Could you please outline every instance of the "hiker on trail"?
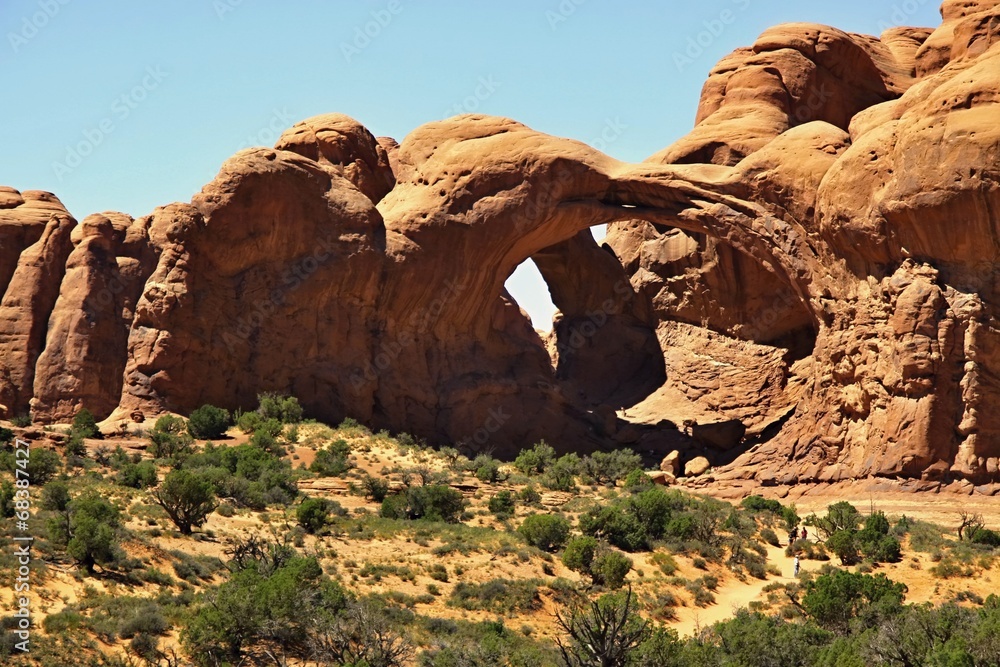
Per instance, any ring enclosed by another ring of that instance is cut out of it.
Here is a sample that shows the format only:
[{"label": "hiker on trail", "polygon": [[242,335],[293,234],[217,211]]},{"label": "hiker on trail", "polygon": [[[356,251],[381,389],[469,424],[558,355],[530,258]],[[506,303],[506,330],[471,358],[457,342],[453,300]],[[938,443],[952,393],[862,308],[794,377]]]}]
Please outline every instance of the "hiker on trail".
[{"label": "hiker on trail", "polygon": [[795,556],[794,561],[793,577],[798,577],[800,568],[799,556]]},{"label": "hiker on trail", "polygon": [[801,533],[801,539],[805,540],[806,538],[807,540],[807,531],[805,527],[803,527]]},{"label": "hiker on trail", "polygon": [[789,535],[789,546],[791,546],[796,540],[798,535],[798,531],[794,528],[790,530]]}]

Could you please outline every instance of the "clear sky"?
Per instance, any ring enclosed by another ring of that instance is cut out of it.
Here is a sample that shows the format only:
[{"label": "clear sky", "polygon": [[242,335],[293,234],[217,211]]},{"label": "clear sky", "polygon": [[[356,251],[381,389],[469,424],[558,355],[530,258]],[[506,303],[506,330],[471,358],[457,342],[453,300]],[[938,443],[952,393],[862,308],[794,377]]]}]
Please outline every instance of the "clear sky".
[{"label": "clear sky", "polygon": [[[616,0],[505,0],[501,1],[387,0],[343,1],[297,0],[0,0],[0,63],[7,86],[0,102],[0,184],[55,192],[78,219],[97,211],[120,210],[138,217],[172,201],[186,201],[214,177],[223,161],[241,147],[273,144],[281,130],[306,116],[342,111],[362,122],[375,134],[401,138],[422,123],[469,111],[512,117],[540,131],[585,141],[622,160],[638,161],[671,143],[691,128],[701,87],[711,66],[732,49],[752,43],[765,28],[782,22],[810,21],[873,35],[894,24],[931,26],[939,24],[938,3],[932,0],[840,0],[836,1],[718,0],[667,2]],[[539,328],[548,328],[553,307],[537,272],[525,265],[507,283]]]}]

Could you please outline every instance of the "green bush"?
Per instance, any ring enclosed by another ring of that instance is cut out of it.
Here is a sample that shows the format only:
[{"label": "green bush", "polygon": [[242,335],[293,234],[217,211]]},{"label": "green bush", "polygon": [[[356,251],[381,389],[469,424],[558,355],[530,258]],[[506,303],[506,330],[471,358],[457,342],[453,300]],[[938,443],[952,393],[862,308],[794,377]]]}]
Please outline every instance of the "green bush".
[{"label": "green bush", "polygon": [[543,440],[533,445],[530,449],[523,450],[519,453],[514,462],[515,468],[524,474],[528,475],[543,474],[555,459],[556,455],[555,450]]},{"label": "green bush", "polygon": [[183,470],[174,470],[166,476],[161,486],[153,495],[158,504],[164,509],[182,534],[191,534],[192,528],[202,526],[217,505],[214,486],[205,474]]},{"label": "green bush", "polygon": [[236,422],[237,427],[245,434],[253,434],[264,420],[256,411],[250,412],[242,413],[237,417]]},{"label": "green bush", "polygon": [[855,533],[850,530],[837,530],[826,540],[826,547],[838,557],[843,565],[855,565],[859,560],[859,549],[855,539]]},{"label": "green bush", "polygon": [[575,478],[579,473],[581,462],[580,458],[574,453],[569,453],[559,458],[550,465],[541,479],[541,484],[550,490],[568,492],[576,490]]},{"label": "green bush", "polygon": [[763,528],[760,532],[760,536],[763,541],[771,546],[778,547],[780,544],[778,536],[772,528]]},{"label": "green bush", "polygon": [[633,563],[630,559],[619,552],[611,549],[606,549],[599,552],[595,557],[591,567],[591,573],[595,583],[614,589],[620,588],[624,583],[625,577],[632,568]]},{"label": "green bush", "polygon": [[642,467],[642,457],[629,449],[621,449],[610,452],[595,452],[583,458],[580,464],[580,474],[598,484],[611,485],[624,478],[630,473]]},{"label": "green bush", "polygon": [[488,505],[488,510],[499,519],[504,520],[512,517],[515,512],[515,504],[513,492],[507,490],[503,490],[493,495],[490,499]]},{"label": "green bush", "polygon": [[411,486],[402,494],[384,498],[380,513],[382,517],[394,519],[440,521],[457,524],[465,507],[465,500],[460,492],[446,485]]},{"label": "green bush", "polygon": [[118,546],[122,525],[120,511],[108,501],[92,492],[72,500],[69,505],[69,533],[66,548],[68,554],[89,573],[93,574],[95,565],[107,566],[117,561],[121,555]]},{"label": "green bush", "polygon": [[181,458],[189,453],[193,444],[193,440],[187,432],[187,428],[183,419],[170,415],[164,415],[157,419],[149,435],[151,443],[150,451],[156,458]]},{"label": "green bush", "polygon": [[[875,616],[896,613],[901,607],[907,589],[904,584],[894,582],[881,573],[875,576],[838,570],[830,574],[821,575],[807,584],[802,606],[806,613],[822,627],[839,632],[845,631],[852,619],[864,616],[870,611],[876,612]],[[871,617],[866,625],[877,623],[877,618]]]},{"label": "green bush", "polygon": [[569,536],[570,524],[565,518],[557,515],[543,514],[534,514],[525,518],[518,531],[528,543],[544,551],[554,552],[562,548]]},{"label": "green bush", "polygon": [[93,414],[84,407],[74,417],[71,427],[71,433],[79,435],[82,438],[100,438],[101,435],[98,429],[96,420]]},{"label": "green bush", "polygon": [[995,548],[1000,546],[1000,533],[986,528],[980,528],[969,535],[969,541],[975,544],[979,544]]},{"label": "green bush", "polygon": [[15,416],[11,419],[11,423],[15,426],[21,428],[26,428],[32,425],[32,418],[30,413],[26,412]]},{"label": "green bush", "polygon": [[192,412],[189,417],[187,427],[191,436],[198,439],[211,440],[221,438],[226,432],[230,423],[230,415],[227,410],[206,404]]},{"label": "green bush", "polygon": [[598,551],[599,543],[596,539],[590,536],[576,536],[569,540],[561,557],[562,562],[567,568],[580,573],[589,575],[591,572],[591,566]]},{"label": "green bush", "polygon": [[143,489],[157,485],[157,469],[155,464],[150,461],[143,461],[139,463],[126,463],[119,471],[117,477],[117,482],[122,485],[138,489]]},{"label": "green bush", "polygon": [[296,514],[297,523],[310,533],[316,533],[325,526],[328,521],[330,512],[329,500],[320,498],[308,498],[301,503],[297,509]]},{"label": "green bush", "polygon": [[846,531],[853,532],[858,529],[859,524],[863,523],[863,518],[855,507],[848,502],[842,501],[828,506],[826,517],[810,517],[811,523],[827,536],[831,536],[838,531]]},{"label": "green bush", "polygon": [[533,486],[529,485],[522,489],[517,496],[522,503],[526,505],[535,505],[541,501],[541,496]]},{"label": "green bush", "polygon": [[274,419],[283,424],[292,424],[301,422],[303,417],[303,410],[297,398],[275,393],[266,393],[258,396],[259,407],[258,412],[264,420]]},{"label": "green bush", "polygon": [[325,448],[318,451],[309,469],[321,477],[338,476],[342,475],[353,467],[349,459],[351,449],[348,443],[342,439],[338,439]]},{"label": "green bush", "polygon": [[659,551],[653,553],[650,560],[659,568],[664,575],[669,576],[673,576],[679,568],[677,563],[673,556],[665,552]]},{"label": "green bush", "polygon": [[500,462],[488,454],[479,454],[470,462],[468,467],[481,482],[493,484],[501,480]]},{"label": "green bush", "polygon": [[54,451],[37,447],[31,447],[29,456],[24,468],[20,467],[19,462],[25,462],[24,458],[16,458],[15,453],[11,451],[0,454],[0,463],[3,469],[16,474],[15,470],[21,469],[28,473],[28,478],[33,486],[43,485],[57,475],[62,466],[62,458]]},{"label": "green bush", "polygon": [[15,516],[16,508],[14,503],[15,495],[15,487],[10,481],[4,480],[0,485],[0,518],[10,518]]},{"label": "green bush", "polygon": [[0,427],[0,445],[7,445],[14,440],[16,434],[12,430],[4,427]]},{"label": "green bush", "polygon": [[[274,554],[275,550],[264,547],[260,558],[245,558],[230,563],[232,573],[227,581],[214,590],[211,598],[197,605],[190,614],[190,620],[181,634],[181,640],[187,652],[199,666],[247,663],[248,657],[277,646],[284,650],[305,648],[311,637],[332,639],[334,627],[343,627],[348,636],[354,636],[355,629],[332,625],[336,618],[348,609],[347,595],[338,584],[327,577],[316,560],[286,554],[276,561],[265,554]],[[379,619],[373,617],[371,626]]]},{"label": "green bush", "polygon": [[480,584],[461,582],[457,583],[448,602],[449,605],[469,610],[483,610],[495,613],[506,613],[525,612],[538,609],[541,605],[541,599],[538,590],[538,583],[531,580],[517,580],[495,579]]},{"label": "green bush", "polygon": [[362,488],[364,489],[366,497],[376,502],[382,502],[388,494],[389,488],[388,481],[381,478],[371,476],[366,474],[362,481]]}]

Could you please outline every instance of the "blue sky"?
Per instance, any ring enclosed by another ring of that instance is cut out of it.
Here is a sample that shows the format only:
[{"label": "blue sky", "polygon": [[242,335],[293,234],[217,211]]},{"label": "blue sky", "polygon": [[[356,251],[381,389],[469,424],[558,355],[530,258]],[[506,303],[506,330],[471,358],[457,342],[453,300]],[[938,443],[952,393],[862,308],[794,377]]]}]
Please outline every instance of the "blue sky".
[{"label": "blue sky", "polygon": [[[0,185],[54,191],[78,219],[96,211],[121,210],[139,217],[171,201],[186,201],[216,174],[223,161],[241,147],[272,144],[282,129],[308,116],[335,111],[354,116],[376,134],[402,138],[419,124],[469,111],[513,117],[541,131],[585,141],[622,160],[639,161],[683,135],[692,125],[701,86],[712,64],[734,48],[752,43],[767,26],[790,21],[810,21],[875,35],[890,24],[938,25],[938,3],[931,0],[796,2],[769,0],[706,0],[678,3],[618,0],[506,0],[502,2],[390,0],[346,2],[251,0],[5,0],[0,5],[0,62],[7,84],[0,105]],[[552,306],[536,271],[524,268],[507,283],[539,327],[547,328]]]}]

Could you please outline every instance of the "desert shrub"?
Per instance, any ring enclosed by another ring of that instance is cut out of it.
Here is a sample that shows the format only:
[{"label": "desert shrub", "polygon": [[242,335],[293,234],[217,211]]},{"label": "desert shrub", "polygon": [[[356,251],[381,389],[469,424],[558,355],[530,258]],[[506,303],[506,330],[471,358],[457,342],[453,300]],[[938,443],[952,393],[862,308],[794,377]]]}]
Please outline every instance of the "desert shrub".
[{"label": "desert shrub", "polygon": [[631,472],[642,467],[642,457],[629,449],[620,449],[609,452],[595,452],[583,458],[580,463],[580,474],[598,484],[612,484],[623,479]]},{"label": "desert shrub", "polygon": [[488,454],[483,453],[478,455],[468,464],[468,468],[480,481],[491,484],[501,480],[502,476],[499,461]]},{"label": "desert shrub", "polygon": [[[17,458],[13,451],[5,452],[0,455],[0,468],[13,473],[19,469],[27,473],[32,485],[43,485],[57,475],[62,466],[62,459],[56,452],[46,449],[31,447],[29,459]],[[23,462],[24,468],[20,467]]]},{"label": "desert shrub", "polygon": [[236,425],[243,433],[248,434],[255,432],[264,419],[254,410],[253,412],[240,413],[236,420]]},{"label": "desert shrub", "polygon": [[641,469],[637,468],[628,473],[624,479],[623,486],[627,489],[635,491],[641,490],[652,485],[653,483],[649,475],[648,475]]},{"label": "desert shrub", "polygon": [[561,516],[548,514],[532,514],[525,519],[517,530],[528,543],[544,551],[554,552],[562,548],[568,538],[570,529],[570,522]]},{"label": "desert shrub", "polygon": [[542,485],[551,490],[569,492],[576,489],[575,480],[580,468],[580,457],[573,453],[569,453],[557,459],[550,465],[542,476],[541,481]]},{"label": "desert shrub", "polygon": [[304,528],[308,533],[315,533],[325,526],[329,518],[330,510],[329,501],[321,498],[308,498],[301,503],[296,511],[296,517],[298,524]]},{"label": "desert shrub", "polygon": [[166,512],[183,535],[191,534],[192,528],[202,526],[217,505],[214,486],[206,474],[181,469],[170,472],[165,478],[159,489],[153,493],[155,500]]},{"label": "desert shrub", "polygon": [[779,538],[773,529],[769,528],[765,528],[760,531],[760,536],[763,541],[768,544],[776,547],[780,546]]},{"label": "desert shrub", "polygon": [[362,480],[362,487],[365,492],[365,496],[376,502],[382,502],[388,494],[389,489],[389,485],[387,480],[369,475],[366,475]]},{"label": "desert shrub", "polygon": [[869,560],[880,563],[898,562],[901,557],[901,546],[899,540],[892,536],[878,533],[866,528],[856,534],[856,541],[863,555]]},{"label": "desert shrub", "polygon": [[154,602],[150,602],[137,609],[131,618],[125,619],[119,629],[118,634],[125,639],[129,639],[141,633],[149,635],[162,635],[170,628],[169,624],[163,614],[161,607]]},{"label": "desert shrub", "polygon": [[187,427],[189,434],[194,438],[210,440],[222,437],[225,433],[230,423],[230,414],[227,410],[206,404],[193,411],[189,416]]},{"label": "desert shrub", "polygon": [[543,474],[556,458],[555,450],[543,440],[533,445],[530,449],[523,450],[519,453],[514,462],[515,468],[526,475]]},{"label": "desert shrub", "polygon": [[653,553],[650,559],[661,571],[665,576],[673,576],[679,568],[677,563],[673,556],[663,551],[658,551]]},{"label": "desert shrub", "polygon": [[[586,667],[599,665],[613,667],[629,665],[662,665],[679,664],[672,661],[677,652],[669,647],[670,635],[658,635],[656,644],[647,643],[652,639],[649,624],[641,619],[636,612],[636,599],[631,590],[623,593],[605,595],[585,606],[573,606],[568,614],[557,613],[556,619],[565,636],[556,639],[562,663],[568,667]],[[648,663],[637,661],[639,657],[652,660]]]},{"label": "desert shrub", "polygon": [[821,575],[806,584],[802,605],[807,614],[822,627],[838,632],[845,632],[852,619],[864,616],[863,622],[869,626],[878,622],[878,617],[898,612],[906,593],[906,585],[892,581],[883,574],[874,575],[858,574],[838,570],[830,574]]},{"label": "desert shrub", "polygon": [[258,412],[264,420],[274,419],[283,424],[292,424],[301,422],[303,417],[303,410],[297,398],[275,393],[265,393],[258,396],[259,407]]},{"label": "desert shrub", "polygon": [[321,476],[340,476],[353,467],[349,459],[350,451],[350,446],[344,439],[338,439],[316,453],[314,460],[310,466],[309,470]]},{"label": "desert shrub", "polygon": [[457,524],[465,507],[465,500],[460,492],[446,485],[410,486],[404,494],[386,497],[383,501],[380,514],[386,518],[413,520],[425,519],[429,521],[440,521]]},{"label": "desert shrub", "polygon": [[187,470],[199,470],[215,486],[216,496],[233,500],[239,506],[261,509],[274,504],[289,504],[297,496],[297,487],[294,474],[289,463],[257,447],[247,444],[234,447],[217,447],[210,443],[200,452],[192,455],[184,461],[183,468]]},{"label": "desert shrub", "polygon": [[535,505],[541,501],[541,496],[533,486],[529,485],[522,489],[517,495],[518,499],[525,505]]},{"label": "desert shrub", "polygon": [[576,536],[569,540],[561,557],[563,564],[570,569],[583,574],[590,575],[593,562],[599,547],[599,542],[591,536]]},{"label": "desert shrub", "polygon": [[4,427],[0,427],[0,445],[8,445],[13,441],[15,437],[15,433],[10,429]]},{"label": "desert shrub", "polygon": [[995,531],[985,528],[980,528],[970,534],[969,539],[972,543],[983,545],[995,548],[1000,546],[1000,532]]},{"label": "desert shrub", "polygon": [[581,532],[606,540],[616,547],[632,552],[652,549],[653,543],[666,537],[681,541],[695,539],[706,542],[719,543],[722,505],[693,499],[675,491],[665,492],[656,486],[604,505],[592,507],[580,517]]},{"label": "desert shrub", "polygon": [[460,582],[455,586],[448,602],[449,606],[470,610],[483,610],[495,613],[508,614],[518,612],[528,612],[539,608],[541,604],[537,580],[518,580],[494,579],[481,584]]},{"label": "desert shrub", "polygon": [[440,563],[435,563],[428,568],[428,576],[433,579],[440,582],[447,583],[449,580],[448,572],[446,566]]},{"label": "desert shrub", "polygon": [[32,418],[30,413],[26,412],[17,415],[12,418],[11,423],[15,426],[21,428],[25,428],[31,426],[32,422]]},{"label": "desert shrub", "polygon": [[348,605],[347,597],[342,588],[326,576],[315,559],[292,556],[274,562],[253,558],[230,564],[233,571],[229,579],[214,591],[211,598],[196,607],[180,637],[188,653],[202,666],[230,663],[237,664],[263,647],[279,647],[283,652],[302,653],[310,637],[334,636],[336,618]]},{"label": "desert shrub", "polygon": [[16,510],[15,499],[16,495],[14,486],[9,480],[4,480],[0,485],[0,518],[10,518],[15,516]]},{"label": "desert shrub", "polygon": [[874,512],[865,519],[864,526],[864,530],[869,531],[874,534],[888,535],[890,528],[890,524],[884,512],[879,510]]},{"label": "desert shrub", "polygon": [[493,495],[490,499],[488,505],[489,511],[501,520],[510,518],[514,515],[515,507],[514,495],[511,491],[503,490]]},{"label": "desert shrub", "polygon": [[595,583],[614,589],[620,588],[624,583],[625,577],[632,568],[633,562],[627,557],[614,549],[603,549],[595,556],[591,567],[591,573]]},{"label": "desert shrub", "polygon": [[856,508],[848,502],[842,501],[828,506],[827,514],[823,517],[810,517],[810,522],[828,537],[839,531],[848,531],[852,533],[858,529],[859,524],[863,523],[863,518]]},{"label": "desert shrub", "polygon": [[139,489],[143,489],[157,485],[157,469],[155,464],[150,461],[143,461],[139,463],[126,463],[119,471],[117,477],[117,482],[124,486]]},{"label": "desert shrub", "polygon": [[151,444],[149,450],[156,458],[176,458],[185,456],[189,453],[194,442],[186,430],[186,425],[183,419],[170,415],[164,415],[157,419],[149,435]]},{"label": "desert shrub", "polygon": [[765,512],[770,513],[780,518],[785,529],[790,530],[798,526],[801,521],[794,506],[784,506],[779,501],[771,499],[766,499],[758,495],[752,495],[744,498],[741,504],[742,508],[754,513]]},{"label": "desert shrub", "polygon": [[860,554],[853,530],[837,530],[827,539],[826,544],[827,548],[837,556],[843,565],[855,565],[859,560]]},{"label": "desert shrub", "polygon": [[122,556],[118,544],[122,530],[121,512],[110,502],[94,493],[88,493],[71,501],[68,506],[69,517],[69,530],[66,545],[66,551],[80,566],[84,567],[89,574],[93,574],[95,565],[110,566]]},{"label": "desert shrub", "polygon": [[85,408],[82,408],[75,416],[72,422],[71,429],[71,434],[75,434],[82,438],[100,438],[101,435],[98,429],[96,420],[93,414]]}]

